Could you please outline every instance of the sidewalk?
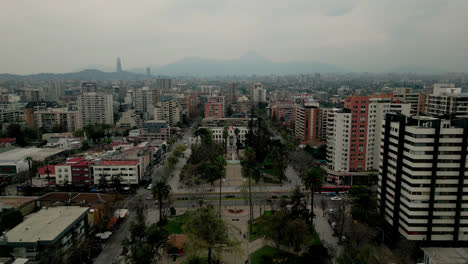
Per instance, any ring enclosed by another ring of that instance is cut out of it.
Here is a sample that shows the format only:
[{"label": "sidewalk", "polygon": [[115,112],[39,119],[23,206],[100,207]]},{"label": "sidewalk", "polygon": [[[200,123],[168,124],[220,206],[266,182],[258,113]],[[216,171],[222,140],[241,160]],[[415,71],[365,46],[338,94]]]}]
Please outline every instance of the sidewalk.
[{"label": "sidewalk", "polygon": [[[333,230],[327,220],[327,217],[323,217],[323,212],[322,210],[318,208],[314,208],[314,212],[316,216],[314,219],[314,223],[315,229],[323,243],[323,242],[336,248],[337,255],[341,250],[341,246],[337,244],[339,241],[337,237],[333,236],[334,231]],[[335,263],[335,261],[333,258],[332,262]]]}]

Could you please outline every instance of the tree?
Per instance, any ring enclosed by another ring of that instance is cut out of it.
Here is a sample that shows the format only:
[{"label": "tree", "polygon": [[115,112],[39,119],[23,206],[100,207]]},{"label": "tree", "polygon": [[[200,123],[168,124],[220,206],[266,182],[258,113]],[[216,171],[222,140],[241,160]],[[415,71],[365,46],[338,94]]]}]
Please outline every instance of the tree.
[{"label": "tree", "polygon": [[227,141],[229,134],[229,129],[226,125],[223,129],[223,133],[224,145],[224,153],[226,156],[227,152]]},{"label": "tree", "polygon": [[3,209],[0,214],[0,232],[2,232],[6,230],[9,230],[13,228],[22,222],[24,217],[23,216],[19,210],[15,208],[11,208],[9,209]]},{"label": "tree", "polygon": [[163,218],[162,212],[163,204],[164,199],[168,198],[171,191],[171,186],[167,184],[167,182],[163,180],[161,180],[157,182],[153,186],[152,193],[153,191],[153,197],[158,200],[159,206],[159,222],[157,222],[161,224],[164,223]]},{"label": "tree", "polygon": [[14,123],[7,125],[6,136],[6,137],[13,138],[15,138],[16,144],[20,145],[21,146],[25,146],[27,145],[24,132],[19,124],[15,123]]},{"label": "tree", "polygon": [[208,145],[212,144],[213,140],[211,131],[209,129],[205,128],[200,128],[196,130],[194,134],[195,137],[200,137],[202,142],[202,144],[206,144]]},{"label": "tree", "polygon": [[338,206],[334,212],[330,215],[330,219],[335,222],[335,226],[334,231],[340,242],[342,241],[343,237],[344,230],[348,214],[347,205],[347,204],[344,199],[340,201],[338,201]]},{"label": "tree", "polygon": [[81,150],[86,150],[90,148],[90,146],[88,140],[83,140],[82,143]]},{"label": "tree", "polygon": [[208,264],[212,264],[213,253],[218,254],[224,250],[233,249],[237,243],[229,238],[228,233],[228,229],[222,218],[220,218],[212,207],[208,206],[199,209],[191,213],[191,220],[186,225],[187,234],[190,242],[189,245],[193,247],[198,252],[201,250],[207,250]]},{"label": "tree", "polygon": [[32,157],[28,156],[24,159],[28,164],[28,169],[29,175],[28,175],[29,177],[28,178],[30,187],[32,184],[32,176],[33,178],[32,173],[33,173],[32,170],[32,161],[33,161]]},{"label": "tree", "polygon": [[77,129],[79,130],[76,130],[73,132],[73,136],[76,137],[84,137],[84,130],[82,129]]},{"label": "tree", "polygon": [[304,244],[307,242],[307,239],[310,234],[310,232],[306,222],[304,219],[298,219],[300,218],[289,221],[285,227],[287,234],[286,239],[288,243],[288,245],[293,246],[295,252],[299,252]]},{"label": "tree", "polygon": [[113,174],[111,178],[112,184],[116,192],[120,192],[121,190],[122,180],[122,176],[119,172],[119,174],[114,175]]},{"label": "tree", "polygon": [[291,201],[290,216],[293,220],[294,219],[300,218],[306,220],[308,217],[308,212],[305,200],[305,196],[304,195],[300,190],[298,185],[294,190],[291,196]]},{"label": "tree", "polygon": [[281,151],[280,147],[276,146],[274,146],[270,152],[268,156],[272,163],[274,170],[279,178],[280,183],[282,183],[283,178],[285,178],[285,170],[287,166],[287,162],[285,154]]},{"label": "tree", "polygon": [[126,257],[128,262],[135,264],[153,263],[157,263],[157,261],[160,256],[160,249],[164,247],[167,240],[168,235],[162,228],[155,224],[148,226],[147,227],[142,207],[138,207],[137,210],[136,220],[130,224],[130,236],[122,241],[122,245],[129,250],[129,252]]},{"label": "tree", "polygon": [[226,109],[226,115],[227,117],[231,117],[234,112],[230,104]]},{"label": "tree", "polygon": [[239,139],[240,130],[236,127],[234,130],[234,132],[236,136],[236,154],[238,155],[239,152],[238,152],[241,145],[240,138]]},{"label": "tree", "polygon": [[178,160],[176,156],[172,155],[170,155],[167,160],[168,160],[168,165],[171,170],[174,169],[176,164],[177,164]]},{"label": "tree", "polygon": [[314,159],[311,154],[303,150],[298,150],[300,151],[294,152],[290,155],[291,162],[294,168],[299,172],[299,176],[302,178],[303,177],[303,173],[309,168],[310,168],[310,164],[312,164],[314,160]]},{"label": "tree", "polygon": [[216,166],[219,176],[219,188],[220,186],[219,195],[219,211],[221,217],[221,213],[222,189],[222,179],[224,176],[224,171],[227,163],[223,156],[218,156],[214,163],[215,167]]},{"label": "tree", "polygon": [[358,220],[359,222],[363,222],[373,226],[377,223],[377,208],[376,195],[368,187],[360,185],[353,185],[349,191],[349,196],[352,202],[351,209],[351,213],[354,219]]},{"label": "tree", "polygon": [[313,222],[313,218],[314,214],[313,212],[314,200],[314,192],[319,191],[321,188],[323,180],[323,176],[324,172],[321,168],[311,168],[302,178],[303,184],[305,185],[306,189],[310,190],[310,196],[311,202],[310,200],[311,208],[311,222]]}]

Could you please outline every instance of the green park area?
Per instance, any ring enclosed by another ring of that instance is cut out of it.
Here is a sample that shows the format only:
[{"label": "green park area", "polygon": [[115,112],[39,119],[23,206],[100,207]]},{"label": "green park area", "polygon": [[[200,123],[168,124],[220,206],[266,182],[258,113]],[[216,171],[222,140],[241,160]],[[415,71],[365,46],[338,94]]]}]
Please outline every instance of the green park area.
[{"label": "green park area", "polygon": [[162,228],[170,234],[180,234],[184,233],[184,224],[190,221],[190,217],[191,218],[189,214],[186,213],[182,215],[169,218],[167,222]]}]

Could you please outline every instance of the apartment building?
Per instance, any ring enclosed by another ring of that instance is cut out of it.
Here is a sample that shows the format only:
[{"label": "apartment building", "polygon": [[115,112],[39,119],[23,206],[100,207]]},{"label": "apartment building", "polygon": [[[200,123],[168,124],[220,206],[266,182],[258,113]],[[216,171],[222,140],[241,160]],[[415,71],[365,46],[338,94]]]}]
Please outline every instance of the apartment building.
[{"label": "apartment building", "polygon": [[145,120],[149,119],[153,118],[154,111],[153,113],[154,106],[153,101],[153,91],[148,87],[144,87],[139,89],[135,89],[133,95],[133,106],[136,112],[141,113],[142,115]]},{"label": "apartment building", "polygon": [[303,142],[319,140],[319,133],[320,117],[319,102],[308,102],[301,106],[297,106],[295,113],[295,134],[296,138],[297,138]]},{"label": "apartment building", "polygon": [[138,185],[142,177],[141,173],[140,162],[137,160],[102,160],[97,162],[93,165],[94,177],[94,184],[99,185],[105,182],[110,185],[116,176],[120,178],[120,183],[125,185],[129,184],[134,185]]},{"label": "apartment building", "polygon": [[15,103],[16,104],[0,104],[0,123],[8,123],[21,122],[25,120],[25,113],[23,109],[22,109],[20,105]]},{"label": "apartment building", "polygon": [[64,252],[84,238],[89,230],[87,218],[90,210],[88,207],[72,206],[58,206],[43,209],[30,215],[21,223],[12,229],[3,234],[0,240],[0,245],[11,248],[11,255],[15,258],[25,258],[35,263],[39,263],[42,254],[47,254],[46,248],[55,248]]},{"label": "apartment building", "polygon": [[268,108],[269,112],[269,117],[274,118],[278,121],[282,121],[283,123],[288,124],[295,121],[296,109],[297,105],[292,101],[282,101],[280,102],[270,103]]},{"label": "apartment building", "polygon": [[417,115],[421,113],[425,112],[426,104],[426,94],[424,93],[413,92],[412,88],[402,87],[396,87],[398,88],[394,88],[393,97],[393,101],[396,102],[400,102],[407,103],[411,105],[411,109],[410,114],[413,115]]},{"label": "apartment building", "polygon": [[392,103],[392,94],[384,94],[386,95],[368,96],[351,96],[345,99],[345,110],[341,111],[331,111],[328,115],[327,122],[327,167],[328,181],[332,181],[336,183],[352,184],[354,179],[365,178],[378,170],[378,162],[381,133],[381,127],[386,113],[402,113],[406,115],[410,114],[410,104]]},{"label": "apartment building", "polygon": [[99,92],[84,92],[78,96],[78,107],[80,115],[80,128],[95,124],[105,124],[112,125],[114,124],[113,105],[113,99],[112,94],[101,93]]},{"label": "apartment building", "polygon": [[266,102],[266,89],[265,89],[263,84],[259,83],[255,83],[250,85],[250,100],[255,103],[262,102]]},{"label": "apartment building", "polygon": [[224,105],[221,103],[206,103],[204,106],[204,118],[223,118],[224,116]]},{"label": "apartment building", "polygon": [[66,108],[47,108],[47,109],[34,112],[33,115],[33,123],[36,128],[41,128],[45,131],[53,131],[53,129],[58,127],[64,129],[68,132],[72,132],[80,127],[80,116],[78,111],[70,111]]},{"label": "apartment building", "polygon": [[464,116],[468,116],[468,94],[464,94],[461,87],[457,87],[453,84],[434,84],[433,93],[427,97],[427,114],[434,116],[439,116],[447,114],[456,113],[464,114]]},{"label": "apartment building", "polygon": [[396,114],[387,114],[382,134],[379,176],[378,183],[378,200],[380,215],[391,225],[394,237],[400,234],[409,240],[432,241],[457,243],[468,240],[468,202],[465,198],[468,193],[467,149],[468,145],[468,119],[455,117],[439,118],[424,116],[408,117]]},{"label": "apartment building", "polygon": [[86,160],[82,158],[70,158],[63,164],[55,165],[55,176],[56,184],[61,186],[65,185],[84,186],[88,186],[93,185],[93,174],[91,168],[92,163],[93,165],[93,160]]},{"label": "apartment building", "polygon": [[181,113],[180,109],[177,104],[177,103],[172,100],[172,98],[168,99],[159,102],[157,106],[154,109],[154,120],[164,120],[168,122],[171,127],[175,126],[178,121],[179,123],[181,116],[180,118]]},{"label": "apartment building", "polygon": [[129,129],[135,127],[141,127],[142,121],[138,113],[137,113],[133,110],[129,110],[127,111],[122,113],[122,115],[118,122],[117,121],[116,127],[124,128],[128,128]]}]

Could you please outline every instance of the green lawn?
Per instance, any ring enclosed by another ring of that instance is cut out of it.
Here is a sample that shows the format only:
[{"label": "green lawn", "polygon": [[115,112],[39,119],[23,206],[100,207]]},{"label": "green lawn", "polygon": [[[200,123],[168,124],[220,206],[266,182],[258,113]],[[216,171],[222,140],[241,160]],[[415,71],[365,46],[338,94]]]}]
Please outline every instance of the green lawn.
[{"label": "green lawn", "polygon": [[269,246],[265,246],[260,249],[254,252],[251,256],[251,263],[254,264],[280,263],[286,263],[284,264],[291,263],[296,263],[297,257],[294,255],[284,251]]},{"label": "green lawn", "polygon": [[169,218],[167,224],[163,226],[163,229],[167,231],[170,234],[182,234],[183,232],[183,226],[188,220],[189,222],[190,217],[188,214],[184,214],[179,216]]},{"label": "green lawn", "polygon": [[[259,229],[259,223],[261,220],[263,218],[272,214],[272,212],[268,210],[263,213],[265,214],[260,217],[255,219],[254,219],[251,232],[249,232],[249,240],[251,241],[263,236]],[[322,245],[322,243],[319,236],[318,235],[315,230],[312,230],[312,237],[310,246],[311,245],[315,245],[317,246]]]},{"label": "green lawn", "polygon": [[249,233],[249,240],[251,241],[258,238],[262,235],[258,229],[259,229],[258,226],[259,225],[258,223],[263,217],[268,216],[272,214],[272,212],[268,210],[263,213],[265,214],[260,217],[255,219],[254,219],[252,227],[253,231],[252,229]]}]

